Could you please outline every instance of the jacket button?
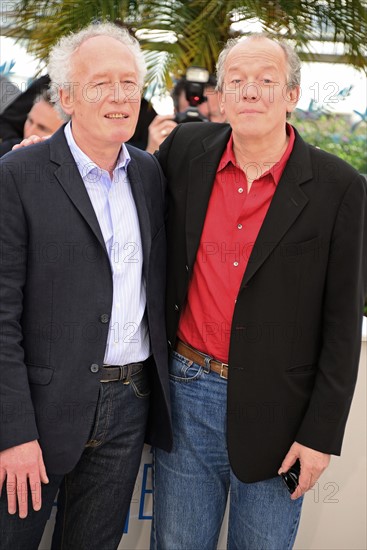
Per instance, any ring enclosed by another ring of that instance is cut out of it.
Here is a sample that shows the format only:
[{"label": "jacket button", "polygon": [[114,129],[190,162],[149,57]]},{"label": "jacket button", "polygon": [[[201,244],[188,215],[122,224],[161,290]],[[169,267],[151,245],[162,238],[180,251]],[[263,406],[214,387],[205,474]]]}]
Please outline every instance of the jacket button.
[{"label": "jacket button", "polygon": [[104,324],[108,323],[110,319],[109,315],[107,314],[102,314],[100,317],[100,322]]},{"label": "jacket button", "polygon": [[97,364],[92,364],[90,367],[90,371],[93,373],[97,373],[99,370],[99,365]]},{"label": "jacket button", "polygon": [[188,273],[189,270],[189,266],[187,265],[186,264],[185,268]]},{"label": "jacket button", "polygon": [[172,344],[170,340],[167,341],[169,347],[172,348]]},{"label": "jacket button", "polygon": [[177,311],[179,311],[179,306],[176,304],[175,303],[174,309]]}]

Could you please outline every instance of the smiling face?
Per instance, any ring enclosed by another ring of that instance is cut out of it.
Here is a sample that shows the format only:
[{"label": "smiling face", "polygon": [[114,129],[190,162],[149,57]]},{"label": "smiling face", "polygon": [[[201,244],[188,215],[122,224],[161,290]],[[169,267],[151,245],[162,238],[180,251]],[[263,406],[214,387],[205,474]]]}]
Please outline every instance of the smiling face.
[{"label": "smiling face", "polygon": [[73,136],[81,149],[94,160],[93,156],[95,152],[104,152],[108,154],[117,154],[122,143],[130,139],[134,133],[140,109],[140,92],[138,84],[138,72],[134,57],[129,48],[117,40],[106,36],[96,36],[85,41],[75,52],[72,57],[72,89],[61,89],[60,94],[61,104],[65,112],[71,116]]},{"label": "smiling face", "polygon": [[284,51],[278,44],[266,38],[248,38],[234,46],[229,52],[225,62],[223,87],[220,93],[220,100],[221,110],[226,116],[233,130],[234,139],[250,137],[256,140],[274,140],[285,134],[286,113],[294,110],[299,96],[299,87],[292,89],[287,89],[287,63]]}]

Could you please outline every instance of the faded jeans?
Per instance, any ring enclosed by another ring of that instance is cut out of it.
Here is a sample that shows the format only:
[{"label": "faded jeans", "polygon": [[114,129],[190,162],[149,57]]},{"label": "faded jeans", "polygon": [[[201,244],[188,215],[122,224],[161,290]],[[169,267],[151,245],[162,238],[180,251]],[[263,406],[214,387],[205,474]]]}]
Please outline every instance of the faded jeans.
[{"label": "faded jeans", "polygon": [[154,463],[154,508],[151,550],[216,550],[229,492],[230,496],[228,550],[284,550],[293,548],[300,517],[302,498],[293,502],[280,477],[254,483],[243,483],[236,478],[231,469],[228,458],[226,438],[226,412],[227,382],[214,372],[206,372],[203,368],[173,351],[170,363],[170,385],[172,405],[174,444],[171,454],[155,448]]}]

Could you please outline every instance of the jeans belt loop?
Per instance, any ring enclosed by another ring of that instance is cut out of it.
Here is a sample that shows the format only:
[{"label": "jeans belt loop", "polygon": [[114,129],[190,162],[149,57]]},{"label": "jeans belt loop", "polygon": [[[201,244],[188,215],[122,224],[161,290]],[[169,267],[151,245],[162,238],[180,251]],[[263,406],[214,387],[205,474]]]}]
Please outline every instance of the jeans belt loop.
[{"label": "jeans belt loop", "polygon": [[209,374],[211,369],[210,364],[212,358],[206,355],[204,357],[205,366],[204,364],[203,368],[205,373],[208,374]]},{"label": "jeans belt loop", "polygon": [[212,371],[219,375],[221,379],[228,380],[228,364],[222,362],[204,353],[199,351],[187,344],[178,339],[176,343],[175,350],[189,360],[195,362],[201,366],[206,374]]},{"label": "jeans belt loop", "polygon": [[129,385],[130,383],[132,367],[132,365],[130,364],[122,368],[127,368],[127,372],[124,381],[123,379],[123,384],[125,385]]}]

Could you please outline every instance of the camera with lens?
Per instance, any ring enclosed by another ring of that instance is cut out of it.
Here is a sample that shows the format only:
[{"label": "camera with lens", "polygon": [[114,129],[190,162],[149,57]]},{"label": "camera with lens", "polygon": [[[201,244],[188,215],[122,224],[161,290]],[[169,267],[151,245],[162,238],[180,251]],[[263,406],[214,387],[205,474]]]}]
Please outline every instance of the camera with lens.
[{"label": "camera with lens", "polygon": [[191,66],[186,71],[186,76],[183,80],[183,83],[186,99],[190,106],[183,112],[177,112],[174,119],[176,123],[191,122],[205,122],[209,120],[198,111],[198,106],[208,100],[204,93],[205,88],[209,81],[209,71],[201,67]]}]

